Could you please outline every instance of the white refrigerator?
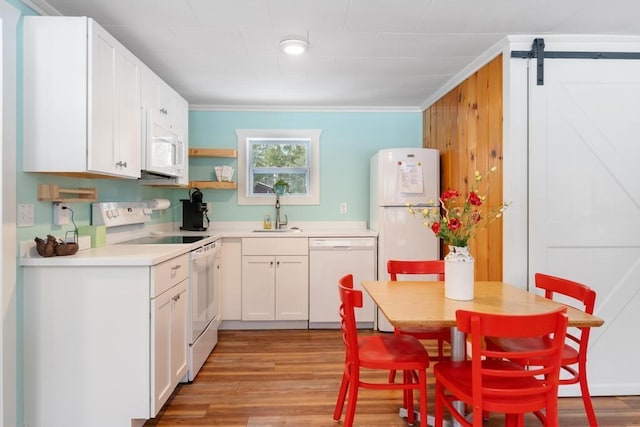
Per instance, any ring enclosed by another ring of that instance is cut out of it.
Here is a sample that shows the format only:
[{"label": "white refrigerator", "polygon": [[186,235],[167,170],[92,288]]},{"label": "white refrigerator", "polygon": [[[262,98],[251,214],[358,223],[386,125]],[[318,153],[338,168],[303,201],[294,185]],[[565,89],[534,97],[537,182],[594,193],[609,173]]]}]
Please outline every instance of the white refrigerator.
[{"label": "white refrigerator", "polygon": [[[439,259],[440,251],[439,242],[431,230],[424,226],[421,216],[409,214],[407,203],[417,207],[437,207],[440,191],[439,154],[438,150],[421,148],[396,148],[380,150],[370,159],[370,210],[369,227],[378,233],[378,280],[388,280],[387,263],[388,259],[415,260]],[[380,331],[392,331],[393,327],[378,309],[377,326]],[[426,276],[422,278],[413,276],[414,280],[437,280],[437,278]]]}]

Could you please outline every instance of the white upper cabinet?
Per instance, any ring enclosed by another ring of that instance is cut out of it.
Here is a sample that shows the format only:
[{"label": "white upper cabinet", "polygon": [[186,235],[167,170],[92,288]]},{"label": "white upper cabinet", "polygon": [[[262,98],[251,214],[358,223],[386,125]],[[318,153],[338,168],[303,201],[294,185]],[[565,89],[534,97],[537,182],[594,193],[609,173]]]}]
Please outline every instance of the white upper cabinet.
[{"label": "white upper cabinet", "polygon": [[172,130],[177,133],[186,132],[188,120],[188,102],[183,98],[179,94],[152,71],[145,66],[143,74],[143,107],[147,109],[151,117],[153,123],[163,128]]},{"label": "white upper cabinet", "polygon": [[[142,103],[143,117],[142,170],[158,174],[163,174],[163,170],[158,170],[153,163],[153,154],[157,149],[158,143],[170,140],[173,147],[170,151],[173,153],[172,159],[178,164],[170,166],[175,173],[167,174],[172,177],[170,183],[165,179],[156,179],[144,177],[143,183],[150,185],[162,185],[173,184],[181,186],[189,185],[188,170],[188,102],[151,70],[143,65],[142,74]],[[161,134],[162,138],[158,138]]]},{"label": "white upper cabinet", "polygon": [[30,17],[24,17],[24,171],[69,174],[83,177],[108,176],[140,178],[141,160],[141,62],[93,20],[85,17]]}]

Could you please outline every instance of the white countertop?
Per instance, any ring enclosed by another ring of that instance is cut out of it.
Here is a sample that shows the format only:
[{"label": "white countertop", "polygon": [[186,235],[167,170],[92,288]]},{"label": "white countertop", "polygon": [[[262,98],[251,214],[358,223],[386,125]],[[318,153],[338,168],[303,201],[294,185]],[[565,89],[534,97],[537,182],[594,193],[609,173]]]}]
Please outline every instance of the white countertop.
[{"label": "white countertop", "polygon": [[140,245],[110,244],[104,247],[81,250],[70,256],[41,257],[37,254],[33,255],[35,249],[29,254],[20,258],[19,265],[25,267],[49,267],[53,266],[66,267],[89,266],[152,266],[191,251],[205,244],[221,238],[283,238],[303,238],[328,237],[337,238],[346,237],[350,238],[359,237],[377,237],[377,232],[366,229],[323,228],[313,229],[305,229],[301,227],[301,231],[261,231],[234,229],[211,228],[204,232],[164,232],[163,235],[171,235],[186,236],[201,235],[208,236],[207,238],[193,243],[179,244],[154,244]]}]

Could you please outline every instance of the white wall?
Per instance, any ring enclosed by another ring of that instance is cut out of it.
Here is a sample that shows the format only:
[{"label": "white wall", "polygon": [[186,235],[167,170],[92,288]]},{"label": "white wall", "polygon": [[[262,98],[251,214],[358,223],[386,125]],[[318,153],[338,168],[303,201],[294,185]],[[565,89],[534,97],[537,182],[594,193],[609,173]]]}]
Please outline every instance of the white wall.
[{"label": "white wall", "polygon": [[0,296],[2,315],[0,322],[2,329],[0,358],[2,369],[0,373],[0,406],[1,422],[3,426],[16,426],[18,398],[17,377],[19,368],[17,362],[17,318],[16,259],[17,254],[16,225],[16,76],[16,26],[20,15],[17,9],[3,1],[0,5],[0,17],[2,21],[2,45],[1,66],[2,84],[0,89],[1,127],[2,148],[0,166],[0,177],[2,201],[0,239],[2,247],[2,258],[0,266],[0,272],[2,276],[2,289]]}]

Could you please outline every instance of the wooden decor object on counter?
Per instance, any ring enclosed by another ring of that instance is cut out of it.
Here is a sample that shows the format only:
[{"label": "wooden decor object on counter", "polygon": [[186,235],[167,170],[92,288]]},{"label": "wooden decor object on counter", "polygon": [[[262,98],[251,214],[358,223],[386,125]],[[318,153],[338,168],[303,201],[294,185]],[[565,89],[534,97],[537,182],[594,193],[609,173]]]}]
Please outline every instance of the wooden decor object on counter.
[{"label": "wooden decor object on counter", "polygon": [[74,242],[68,242],[58,241],[53,235],[47,235],[47,239],[46,241],[37,237],[34,239],[36,243],[36,249],[39,255],[45,257],[58,256],[73,255],[78,251],[79,247],[78,243]]}]

